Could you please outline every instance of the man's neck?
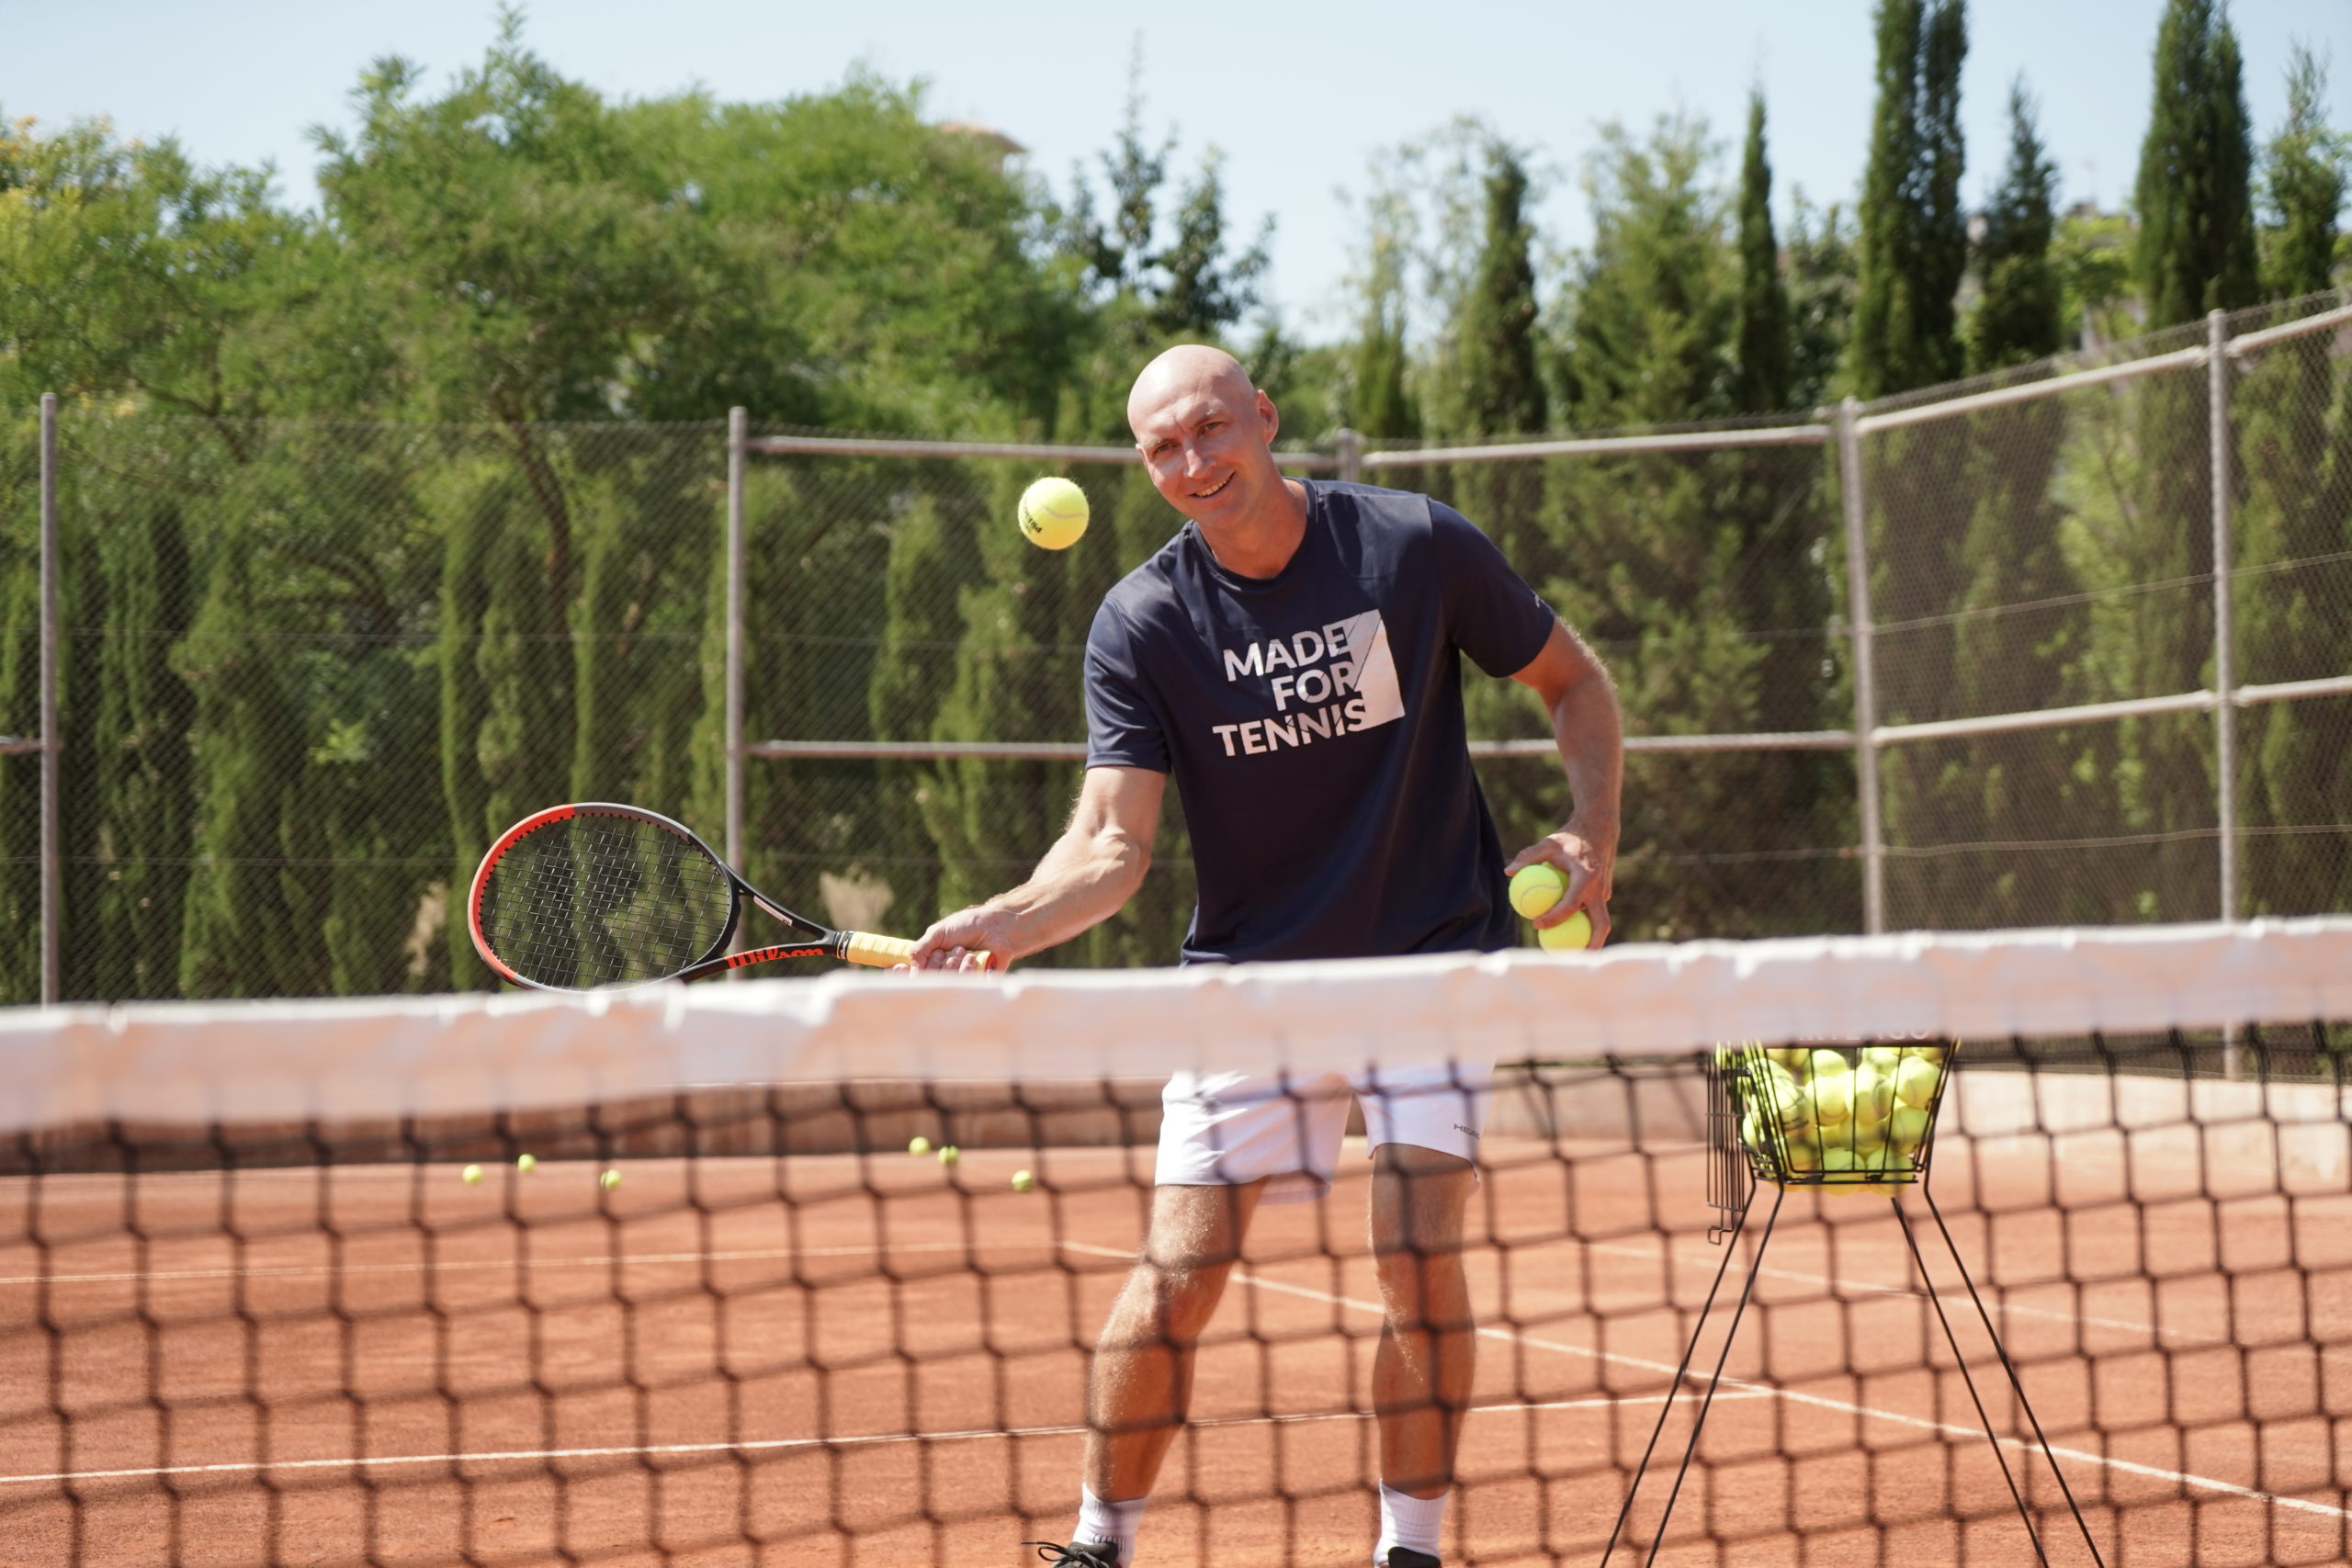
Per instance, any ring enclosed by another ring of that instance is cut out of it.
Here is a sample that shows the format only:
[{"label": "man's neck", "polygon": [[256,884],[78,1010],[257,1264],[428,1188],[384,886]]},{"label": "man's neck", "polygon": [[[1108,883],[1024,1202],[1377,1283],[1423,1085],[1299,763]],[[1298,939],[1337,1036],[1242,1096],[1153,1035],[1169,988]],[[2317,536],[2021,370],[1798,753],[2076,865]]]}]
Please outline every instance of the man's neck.
[{"label": "man's neck", "polygon": [[1280,501],[1214,530],[1203,525],[1200,533],[1220,566],[1238,576],[1254,580],[1269,580],[1278,575],[1295,554],[1305,536],[1307,510],[1306,489],[1299,481],[1284,479],[1279,491]]}]

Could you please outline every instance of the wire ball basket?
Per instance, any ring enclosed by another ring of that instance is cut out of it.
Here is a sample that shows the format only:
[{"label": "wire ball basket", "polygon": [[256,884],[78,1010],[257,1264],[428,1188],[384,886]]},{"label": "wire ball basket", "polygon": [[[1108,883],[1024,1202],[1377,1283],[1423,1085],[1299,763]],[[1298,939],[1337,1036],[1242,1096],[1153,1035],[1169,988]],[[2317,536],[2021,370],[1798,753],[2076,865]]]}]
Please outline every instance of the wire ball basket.
[{"label": "wire ball basket", "polygon": [[1736,1212],[1751,1181],[1844,1194],[1891,1193],[1927,1177],[1933,1149],[1933,1132],[1959,1045],[1940,1039],[1772,1045],[1753,1042],[1721,1046],[1713,1054],[1710,1138],[1715,1171],[1710,1198],[1716,1207]]}]

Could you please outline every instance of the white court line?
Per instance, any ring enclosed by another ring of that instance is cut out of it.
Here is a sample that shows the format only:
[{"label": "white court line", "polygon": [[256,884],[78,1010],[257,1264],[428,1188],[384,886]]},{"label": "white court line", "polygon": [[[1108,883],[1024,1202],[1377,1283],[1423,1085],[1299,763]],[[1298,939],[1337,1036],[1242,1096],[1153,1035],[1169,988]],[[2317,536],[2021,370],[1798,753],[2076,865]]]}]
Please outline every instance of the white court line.
[{"label": "white court line", "polygon": [[[718,1451],[758,1451],[811,1446],[918,1440],[975,1440],[1010,1436],[1053,1436],[1079,1428],[1036,1428],[1010,1432],[993,1430],[930,1435],[902,1434],[857,1438],[778,1440],[767,1443],[647,1446],[459,1455],[430,1455],[175,1467],[0,1477],[0,1485],[63,1481],[233,1472],[534,1459],[608,1457]],[[2053,1447],[2053,1453],[2109,1469],[2337,1518],[2352,1518],[2352,1511],[2273,1494],[2189,1472],[2154,1467],[2079,1450]],[[1751,1397],[1774,1396],[1796,1404],[1971,1438],[1981,1434],[1975,1429],[1785,1389],[1726,1375],[1723,1389]],[[1678,1370],[1670,1364],[1532,1336],[1515,1328],[1485,1326],[1478,1336],[1669,1375]],[[851,1247],[784,1249],[723,1254],[668,1254],[620,1258],[622,1262],[689,1261],[871,1253],[871,1245]],[[1251,1286],[1378,1316],[1377,1303],[1277,1281],[1244,1269],[1237,1277]],[[1134,1250],[1062,1240],[1060,1249],[1110,1258],[1132,1258]],[[616,1260],[611,1255],[545,1260],[548,1266],[609,1266]],[[907,1244],[895,1251],[963,1250],[965,1243]],[[1601,1401],[1502,1408],[1576,1408],[1618,1401]],[[175,1277],[213,1277],[262,1270],[206,1270]],[[413,1270],[421,1264],[368,1266],[380,1270]],[[1236,1418],[1281,1422],[1337,1417],[1277,1417]],[[521,1266],[511,1259],[472,1266],[511,1269]],[[2002,1445],[2024,1450],[2029,1447],[2017,1438],[2002,1438]],[[1822,1276],[1788,1276],[1826,1284]],[[69,1280],[95,1280],[109,1276],[65,1276]]]},{"label": "white court line", "polygon": [[[1008,1428],[974,1428],[935,1433],[903,1432],[825,1438],[365,1457],[348,1457],[297,1461],[259,1461],[8,1475],[0,1475],[0,1486],[181,1476],[463,1463],[764,1452],[857,1448],[905,1442],[937,1443],[1017,1439],[1084,1435],[1086,1427],[1061,1425]],[[1372,1419],[1371,1411],[1334,1411],[1318,1413],[1200,1418],[1187,1424],[1202,1428],[1305,1425],[1330,1421]],[[1630,1403],[1656,1403],[1666,1397],[1661,1394],[1540,1402],[1508,1402],[1472,1406],[1467,1415],[1518,1414],[1532,1410],[1605,1409]],[[1765,1391],[1750,1390],[1719,1395],[1720,1400],[1764,1398]]]},{"label": "white court line", "polygon": [[[933,1252],[974,1250],[965,1242],[945,1243],[870,1244],[839,1247],[658,1254],[588,1255],[541,1258],[455,1259],[375,1264],[266,1266],[174,1270],[123,1271],[0,1277],[0,1286],[104,1282],[158,1281],[239,1278],[282,1279],[390,1273],[456,1272],[548,1268],[599,1268],[622,1265],[716,1261],[771,1260],[818,1257],[866,1256],[878,1252]],[[1051,1239],[1014,1244],[991,1244],[988,1250],[1053,1249]]]},{"label": "white court line", "polygon": [[[2174,1483],[2340,1519],[2352,1518],[2352,1511],[2256,1490],[2217,1479],[2142,1464],[2108,1456],[2053,1445],[2052,1453],[2123,1472]],[[1942,1434],[1976,1438],[1984,1435],[1980,1430],[1785,1389],[1725,1374],[1722,1387],[1770,1394],[1792,1403],[1886,1421]],[[1671,1364],[1537,1337],[1514,1328],[1487,1326],[1477,1329],[1479,1337],[1513,1342],[1532,1348],[1672,1375],[1679,1370]],[[1242,1269],[1235,1277],[1258,1288],[1374,1314],[1383,1312],[1377,1303],[1269,1280]],[[1065,1248],[1105,1255],[1127,1256],[1081,1243],[1064,1241]],[[2002,1446],[2030,1452],[2032,1447],[2015,1438],[2001,1438]]]}]

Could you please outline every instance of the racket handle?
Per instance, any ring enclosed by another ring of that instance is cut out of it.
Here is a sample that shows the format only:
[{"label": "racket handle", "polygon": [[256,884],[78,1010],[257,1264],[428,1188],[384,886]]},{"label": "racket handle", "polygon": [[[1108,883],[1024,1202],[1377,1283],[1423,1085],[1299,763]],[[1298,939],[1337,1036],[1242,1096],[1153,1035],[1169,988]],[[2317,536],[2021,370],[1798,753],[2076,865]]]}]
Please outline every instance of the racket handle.
[{"label": "racket handle", "polygon": [[[842,932],[841,957],[851,964],[879,967],[889,967],[910,962],[916,945],[912,941],[853,931]],[[978,954],[986,963],[988,954]]]},{"label": "racket handle", "polygon": [[851,964],[879,967],[888,967],[907,963],[914,951],[915,943],[907,940],[853,931],[842,932],[841,957]]}]

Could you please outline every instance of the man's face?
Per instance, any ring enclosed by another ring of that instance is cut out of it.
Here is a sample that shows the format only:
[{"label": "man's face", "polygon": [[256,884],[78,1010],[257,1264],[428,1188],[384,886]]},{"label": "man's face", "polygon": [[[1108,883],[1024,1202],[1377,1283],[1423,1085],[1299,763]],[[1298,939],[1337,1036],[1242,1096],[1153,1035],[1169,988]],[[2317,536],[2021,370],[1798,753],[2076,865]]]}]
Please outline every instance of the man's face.
[{"label": "man's face", "polygon": [[1132,423],[1154,486],[1179,513],[1208,527],[1247,515],[1283,482],[1269,448],[1279,423],[1271,400],[1238,376],[1175,378],[1148,389],[1132,412]]}]

